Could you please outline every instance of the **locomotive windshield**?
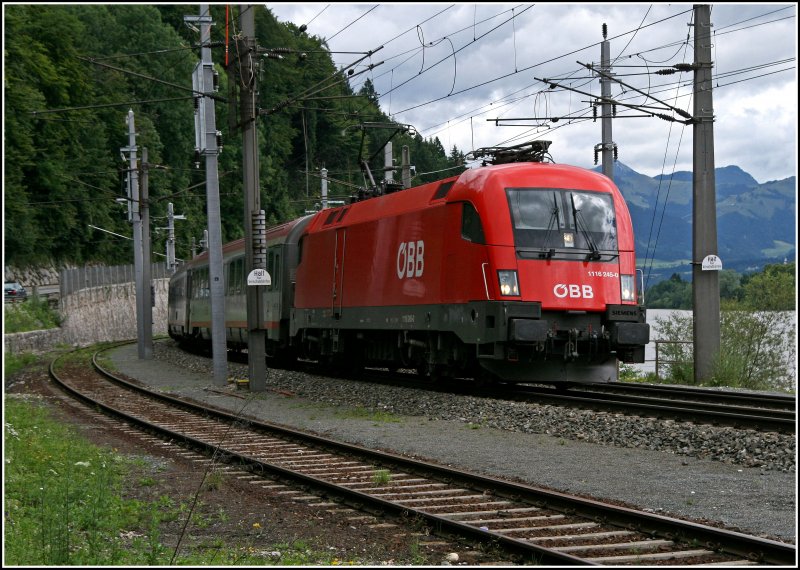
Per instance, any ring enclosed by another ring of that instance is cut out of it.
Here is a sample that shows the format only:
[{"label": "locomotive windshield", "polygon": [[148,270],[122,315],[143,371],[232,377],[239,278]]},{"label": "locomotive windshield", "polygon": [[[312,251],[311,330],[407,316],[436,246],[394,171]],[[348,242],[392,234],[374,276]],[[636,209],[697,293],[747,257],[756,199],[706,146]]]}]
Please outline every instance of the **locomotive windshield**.
[{"label": "locomotive windshield", "polygon": [[507,188],[507,194],[514,230],[516,248],[543,252],[541,256],[548,257],[577,250],[588,253],[588,258],[598,260],[606,253],[618,253],[616,222],[612,196],[607,193],[541,188]]}]

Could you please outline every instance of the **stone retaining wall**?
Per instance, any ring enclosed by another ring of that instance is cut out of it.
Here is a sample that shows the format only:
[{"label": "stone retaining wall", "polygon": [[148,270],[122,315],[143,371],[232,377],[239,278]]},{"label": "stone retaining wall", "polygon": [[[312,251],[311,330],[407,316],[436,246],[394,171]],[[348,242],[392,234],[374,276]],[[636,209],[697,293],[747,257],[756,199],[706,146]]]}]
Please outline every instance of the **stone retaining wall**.
[{"label": "stone retaining wall", "polygon": [[18,333],[4,335],[4,352],[12,354],[18,354],[26,352],[40,353],[45,352],[58,345],[63,343],[63,332],[61,328],[40,330]]},{"label": "stone retaining wall", "polygon": [[[53,348],[58,344],[67,344],[77,346],[85,346],[100,342],[109,342],[132,339],[137,337],[135,294],[135,287],[133,283],[127,283],[85,289],[60,299],[60,309],[63,319],[61,327],[57,329],[4,335],[4,351],[15,353],[24,352],[44,352]],[[167,334],[167,325],[168,279],[154,280],[155,294],[155,305],[153,309],[153,336]]]}]

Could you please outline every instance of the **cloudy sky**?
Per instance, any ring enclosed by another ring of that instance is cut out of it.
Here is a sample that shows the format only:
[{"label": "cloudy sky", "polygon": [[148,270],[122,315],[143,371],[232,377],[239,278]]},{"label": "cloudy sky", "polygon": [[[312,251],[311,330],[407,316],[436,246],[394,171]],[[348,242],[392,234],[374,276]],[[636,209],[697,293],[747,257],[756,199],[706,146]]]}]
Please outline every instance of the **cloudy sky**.
[{"label": "cloudy sky", "polygon": [[[353,69],[364,72],[366,63],[380,64],[350,80],[357,91],[367,77],[373,81],[383,110],[398,122],[412,124],[424,138],[438,137],[448,151],[454,144],[461,150],[519,144],[535,139],[552,140],[551,152],[556,162],[594,167],[593,147],[601,141],[601,123],[591,121],[590,98],[600,94],[600,82],[582,64],[599,64],[603,23],[607,24],[614,72],[627,86],[612,84],[612,96],[622,104],[650,106],[640,110],[619,106],[612,137],[619,150],[619,161],[648,176],[692,168],[692,127],[642,114],[655,111],[675,116],[669,106],[692,112],[692,72],[656,76],[655,71],[695,60],[692,4],[385,4],[267,3],[279,20],[307,26],[307,33],[326,39],[331,52],[359,52],[334,54],[338,66],[348,66],[370,51],[376,52]],[[711,12],[714,72],[715,158],[717,167],[737,164],[761,183],[797,175],[797,33],[796,4],[713,4]],[[541,79],[558,83],[552,91]]]}]

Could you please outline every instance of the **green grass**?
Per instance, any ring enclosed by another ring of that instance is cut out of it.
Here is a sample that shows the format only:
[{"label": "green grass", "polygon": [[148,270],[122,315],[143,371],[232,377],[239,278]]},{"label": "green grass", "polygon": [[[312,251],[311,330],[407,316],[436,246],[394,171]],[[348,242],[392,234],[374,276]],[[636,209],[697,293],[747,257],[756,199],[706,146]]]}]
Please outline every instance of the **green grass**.
[{"label": "green grass", "polygon": [[13,374],[37,362],[38,360],[37,356],[32,353],[26,353],[14,354],[5,352],[4,355],[4,372],[6,376]]},{"label": "green grass", "polygon": [[374,485],[379,486],[387,485],[391,480],[391,474],[388,470],[384,469],[379,469],[374,472],[372,479]]},{"label": "green grass", "polygon": [[761,250],[765,257],[777,258],[775,257],[786,256],[795,248],[795,245],[786,242],[775,240],[773,242],[774,247]]},{"label": "green grass", "polygon": [[400,418],[392,413],[380,410],[372,410],[362,407],[358,407],[352,409],[336,411],[334,416],[345,419],[355,419],[371,421],[379,423],[388,423],[392,422],[397,423],[401,422]]},{"label": "green grass", "polygon": [[46,329],[57,328],[61,322],[61,317],[59,313],[50,308],[47,301],[34,297],[32,297],[23,302],[5,304],[4,319],[5,333],[15,333]]},{"label": "green grass", "polygon": [[[182,519],[189,513],[188,503],[163,495],[149,503],[127,498],[123,495],[127,472],[141,464],[141,459],[124,457],[92,445],[71,429],[54,421],[44,407],[7,394],[5,402],[5,509],[4,520],[5,542],[4,563],[13,566],[100,566],[233,565],[353,565],[359,561],[339,560],[322,549],[314,549],[302,542],[272,544],[259,526],[238,540],[182,547],[177,555],[162,544],[161,524]],[[191,520],[192,528],[206,528],[216,520],[227,520],[227,514],[194,515]],[[156,481],[140,476],[132,483],[147,486]]]},{"label": "green grass", "polygon": [[44,409],[12,398],[7,398],[5,404],[5,433],[6,453],[5,494],[6,563],[12,565],[99,565],[124,563],[128,555],[117,538],[119,530],[135,524],[142,514],[142,506],[123,501],[119,496],[123,470],[120,460],[111,453],[92,446],[61,425],[51,420]]}]

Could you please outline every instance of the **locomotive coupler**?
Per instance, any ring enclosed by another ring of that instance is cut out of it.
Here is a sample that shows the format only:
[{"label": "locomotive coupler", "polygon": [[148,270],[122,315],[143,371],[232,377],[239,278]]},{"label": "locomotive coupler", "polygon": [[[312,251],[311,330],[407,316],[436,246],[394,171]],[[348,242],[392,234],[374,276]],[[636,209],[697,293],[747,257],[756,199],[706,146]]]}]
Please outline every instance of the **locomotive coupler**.
[{"label": "locomotive coupler", "polygon": [[568,333],[569,339],[565,346],[564,361],[570,361],[574,360],[578,358],[579,354],[577,350],[577,345],[579,333],[578,329],[570,329]]}]

